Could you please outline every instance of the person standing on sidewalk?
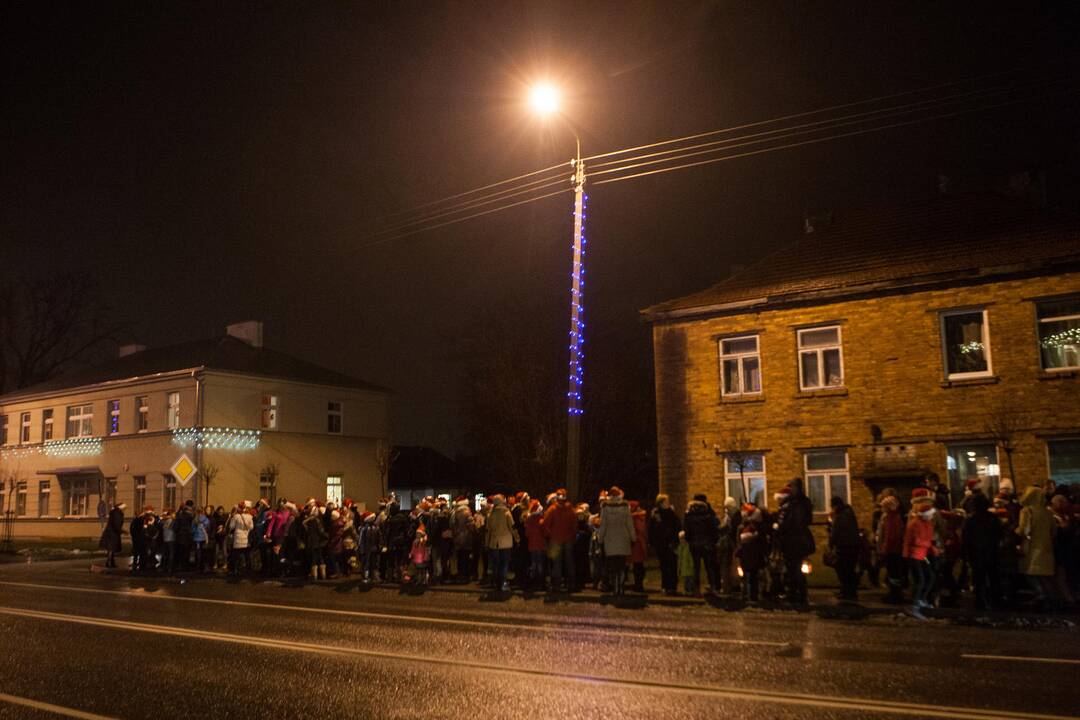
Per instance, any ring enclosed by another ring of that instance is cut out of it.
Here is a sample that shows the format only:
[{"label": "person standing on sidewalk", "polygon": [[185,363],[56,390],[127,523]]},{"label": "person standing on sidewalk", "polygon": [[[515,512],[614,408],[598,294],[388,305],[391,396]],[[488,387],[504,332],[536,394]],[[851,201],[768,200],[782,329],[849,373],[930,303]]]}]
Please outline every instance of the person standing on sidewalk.
[{"label": "person standing on sidewalk", "polygon": [[466,496],[457,496],[449,518],[449,528],[451,533],[453,549],[456,560],[455,583],[467,583],[472,576],[472,553],[474,541],[474,530],[472,514]]},{"label": "person standing on sidewalk", "polygon": [[661,572],[661,587],[666,595],[675,595],[678,589],[677,551],[681,525],[678,517],[670,505],[669,495],[659,494],[656,498],[654,507],[649,516],[648,540],[658,558]]},{"label": "person standing on sidewalk", "polygon": [[975,609],[981,611],[993,608],[1001,599],[1001,584],[998,570],[999,548],[1002,541],[1002,526],[997,517],[990,512],[991,502],[985,495],[980,494],[972,503],[972,511],[965,521],[961,533],[963,559],[971,567],[975,598]]},{"label": "person standing on sidewalk", "polygon": [[122,536],[124,529],[124,503],[117,503],[109,512],[98,546],[107,553],[105,568],[116,568],[115,555],[122,551]]},{"label": "person standing on sidewalk", "polygon": [[635,539],[631,549],[630,562],[633,569],[634,584],[631,588],[633,592],[645,593],[644,583],[646,570],[645,565],[648,550],[647,537],[647,531],[648,519],[646,511],[640,505],[638,501],[632,500],[629,504],[635,532]]},{"label": "person standing on sidewalk", "polygon": [[[228,536],[231,540],[230,558],[229,562],[230,574],[237,576],[250,573],[251,569],[250,548],[250,538],[254,525],[253,518],[246,507],[240,505],[229,520],[227,526]],[[244,566],[244,571],[240,570],[241,561]]]},{"label": "person standing on sidewalk", "polygon": [[929,599],[934,583],[934,560],[938,553],[935,546],[934,505],[934,498],[925,487],[913,490],[911,502],[912,508],[905,532],[903,546],[903,555],[909,565],[912,578],[912,603],[910,611],[911,615],[919,619],[925,619],[922,610],[930,607]]},{"label": "person standing on sidewalk", "polygon": [[565,592],[570,593],[576,590],[577,572],[575,554],[575,543],[578,533],[578,514],[569,500],[565,489],[559,488],[555,493],[555,501],[548,506],[544,513],[542,524],[548,540],[547,553],[550,569],[552,591],[557,591],[560,583],[565,583]]},{"label": "person standing on sidewalk", "polygon": [[884,494],[880,502],[881,510],[876,537],[879,562],[883,562],[886,572],[887,593],[882,600],[887,603],[898,604],[903,602],[903,588],[905,574],[903,556],[904,522],[900,514],[900,502],[895,494]]},{"label": "person standing on sidewalk", "polygon": [[1056,593],[1053,581],[1055,566],[1053,546],[1053,518],[1046,506],[1045,493],[1041,487],[1031,486],[1024,491],[1020,501],[1021,509],[1016,533],[1021,539],[1021,553],[1018,569],[1036,594],[1036,599],[1044,611],[1051,609],[1056,603]]},{"label": "person standing on sidewalk", "polygon": [[858,576],[855,569],[859,554],[860,540],[856,517],[852,508],[842,498],[834,496],[830,501],[831,511],[831,520],[829,528],[829,549],[835,556],[835,569],[841,588],[838,594],[840,600],[852,602],[857,601]]},{"label": "person standing on sidewalk", "polygon": [[485,524],[486,538],[486,546],[489,552],[489,561],[493,574],[493,589],[498,592],[509,592],[508,574],[512,549],[522,541],[519,535],[504,496],[496,493],[492,498],[492,508]]},{"label": "person standing on sidewalk", "polygon": [[193,526],[195,517],[193,500],[188,499],[176,513],[173,524],[175,543],[173,558],[173,569],[178,569],[182,571],[189,569],[190,556],[193,539]]},{"label": "person standing on sidewalk", "polygon": [[633,519],[622,490],[617,486],[613,486],[608,492],[607,500],[602,504],[598,532],[598,538],[603,548],[605,569],[609,587],[615,595],[623,595],[625,591],[625,584],[627,560],[636,538]]},{"label": "person standing on sidewalk", "polygon": [[778,543],[782,556],[787,596],[788,601],[796,605],[804,606],[808,602],[806,579],[802,571],[802,565],[806,558],[816,552],[816,545],[810,529],[813,513],[813,508],[811,502],[804,492],[801,478],[795,478],[775,495],[779,508],[776,522],[774,526],[775,534],[774,542]]},{"label": "person standing on sidewalk", "polygon": [[701,563],[705,565],[705,571],[708,582],[708,593],[715,593],[718,587],[716,555],[716,548],[719,536],[719,521],[705,494],[696,494],[688,505],[683,520],[683,526],[688,544],[693,555],[695,584],[699,593],[701,586]]},{"label": "person standing on sidewalk", "polygon": [[532,499],[524,523],[526,538],[530,558],[529,577],[523,588],[529,591],[544,591],[546,582],[546,569],[547,541],[542,523],[543,517],[543,510],[539,500]]}]

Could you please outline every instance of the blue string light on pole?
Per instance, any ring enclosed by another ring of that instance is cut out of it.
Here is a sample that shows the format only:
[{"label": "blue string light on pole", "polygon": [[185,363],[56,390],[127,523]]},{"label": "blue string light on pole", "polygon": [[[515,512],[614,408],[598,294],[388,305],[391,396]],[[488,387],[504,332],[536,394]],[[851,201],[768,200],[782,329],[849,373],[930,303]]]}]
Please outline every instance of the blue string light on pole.
[{"label": "blue string light on pole", "polygon": [[[572,326],[569,334],[570,344],[568,404],[568,414],[573,415],[582,415],[583,362],[584,358],[583,348],[585,327],[583,297],[584,292],[586,244],[585,225],[588,196],[583,194],[580,213],[580,228],[577,235],[578,242],[573,246],[574,258],[571,277],[572,281]],[[575,220],[579,213],[575,210]]]}]

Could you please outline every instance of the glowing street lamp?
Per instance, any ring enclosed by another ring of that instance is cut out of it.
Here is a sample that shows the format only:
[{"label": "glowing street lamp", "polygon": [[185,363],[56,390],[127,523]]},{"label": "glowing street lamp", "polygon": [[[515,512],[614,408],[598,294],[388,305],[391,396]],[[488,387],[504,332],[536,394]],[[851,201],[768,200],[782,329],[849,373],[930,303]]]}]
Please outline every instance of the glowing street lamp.
[{"label": "glowing street lamp", "polygon": [[[580,138],[572,126],[567,123],[575,138],[576,154],[571,163],[574,173],[571,179],[574,189],[573,257],[571,277],[568,392],[566,489],[570,499],[575,500],[580,496],[580,447],[583,376],[584,311],[583,304],[585,239],[584,234],[585,211],[587,198],[584,194],[585,166],[581,159]],[[558,112],[560,95],[553,85],[546,83],[533,86],[529,95],[529,103],[536,112],[544,117]]]}]

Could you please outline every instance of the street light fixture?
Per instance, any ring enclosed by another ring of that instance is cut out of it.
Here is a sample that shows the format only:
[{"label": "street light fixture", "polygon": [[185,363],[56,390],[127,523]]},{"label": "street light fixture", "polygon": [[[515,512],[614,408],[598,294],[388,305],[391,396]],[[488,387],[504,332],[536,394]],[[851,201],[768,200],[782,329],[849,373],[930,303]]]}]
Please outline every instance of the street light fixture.
[{"label": "street light fixture", "polygon": [[[576,142],[575,158],[569,162],[574,172],[571,179],[574,189],[573,257],[571,271],[568,390],[566,490],[570,500],[577,500],[580,492],[581,425],[583,376],[584,312],[583,304],[585,239],[584,234],[585,209],[587,198],[584,194],[585,167],[581,157],[580,138],[571,124],[567,122]],[[537,113],[545,117],[558,112],[560,96],[557,88],[547,82],[533,87],[529,95],[529,103]]]}]

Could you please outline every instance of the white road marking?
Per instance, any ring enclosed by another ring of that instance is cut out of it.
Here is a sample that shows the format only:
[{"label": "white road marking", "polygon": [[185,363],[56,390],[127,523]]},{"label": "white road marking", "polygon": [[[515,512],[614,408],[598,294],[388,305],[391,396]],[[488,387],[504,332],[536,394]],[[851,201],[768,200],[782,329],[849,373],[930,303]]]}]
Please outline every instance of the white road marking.
[{"label": "white road marking", "polygon": [[930,705],[834,696],[776,692],[764,690],[717,686],[702,686],[603,676],[595,676],[492,665],[472,661],[338,646],[234,635],[224,633],[49,612],[0,607],[0,614],[35,619],[198,639],[203,639],[280,651],[287,650],[334,656],[354,656],[420,663],[429,667],[434,664],[508,675],[561,680],[633,689],[658,691],[773,704],[919,717],[936,717],[957,720],[1076,720],[1067,716],[988,709]]},{"label": "white road marking", "polygon": [[0,701],[44,711],[63,716],[85,720],[115,720],[115,718],[43,702],[4,693],[0,693]]},{"label": "white road marking", "polygon": [[966,659],[996,661],[1007,661],[1011,662],[1016,661],[1057,664],[1080,665],[1080,659],[1055,658],[1043,657],[1019,656],[993,655],[983,654],[962,654],[961,657]]},{"label": "white road marking", "polygon": [[566,632],[579,636],[626,638],[725,645],[787,647],[792,643],[776,641],[690,636],[670,634],[607,630],[574,626],[546,625],[534,625],[399,614],[335,609],[295,605],[154,594],[129,590],[111,590],[20,582],[0,581],[0,585],[96,594],[120,595],[125,597],[164,600],[287,611],[405,622],[437,623],[474,628],[483,627],[506,630],[543,633]]}]

